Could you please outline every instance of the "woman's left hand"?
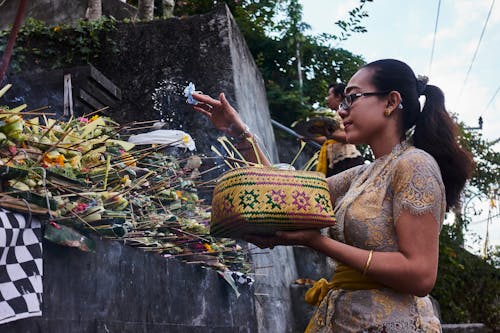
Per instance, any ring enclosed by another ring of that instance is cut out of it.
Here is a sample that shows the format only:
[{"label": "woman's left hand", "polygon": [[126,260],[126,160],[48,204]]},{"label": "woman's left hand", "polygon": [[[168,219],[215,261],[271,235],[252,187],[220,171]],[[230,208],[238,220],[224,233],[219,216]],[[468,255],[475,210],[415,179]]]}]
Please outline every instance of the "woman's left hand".
[{"label": "woman's left hand", "polygon": [[251,234],[245,236],[244,240],[253,244],[262,249],[267,248],[274,248],[274,246],[283,245],[300,245],[312,247],[310,246],[315,243],[315,241],[324,236],[322,236],[319,230],[301,230],[299,231],[278,231],[273,235],[267,236]]}]

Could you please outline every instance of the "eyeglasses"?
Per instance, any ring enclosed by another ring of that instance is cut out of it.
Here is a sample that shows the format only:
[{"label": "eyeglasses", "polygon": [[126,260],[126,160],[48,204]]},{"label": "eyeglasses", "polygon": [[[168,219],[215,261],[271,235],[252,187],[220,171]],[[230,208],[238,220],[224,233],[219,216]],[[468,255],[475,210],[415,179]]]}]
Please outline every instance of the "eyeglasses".
[{"label": "eyeglasses", "polygon": [[341,103],[339,107],[345,110],[348,111],[356,99],[363,96],[367,96],[384,95],[388,94],[390,92],[367,92],[365,93],[358,93],[347,95],[344,98]]}]

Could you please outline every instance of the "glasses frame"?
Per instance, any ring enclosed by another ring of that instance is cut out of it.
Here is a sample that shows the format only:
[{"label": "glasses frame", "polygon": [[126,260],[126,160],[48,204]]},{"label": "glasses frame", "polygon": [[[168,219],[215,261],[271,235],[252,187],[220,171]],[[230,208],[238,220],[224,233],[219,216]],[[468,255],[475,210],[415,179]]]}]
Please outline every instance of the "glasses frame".
[{"label": "glasses frame", "polygon": [[357,99],[360,97],[367,96],[379,96],[386,95],[390,93],[390,91],[386,91],[388,92],[371,92],[357,93],[346,95],[340,104],[339,107],[340,108],[347,111],[351,108],[352,105],[355,101]]}]

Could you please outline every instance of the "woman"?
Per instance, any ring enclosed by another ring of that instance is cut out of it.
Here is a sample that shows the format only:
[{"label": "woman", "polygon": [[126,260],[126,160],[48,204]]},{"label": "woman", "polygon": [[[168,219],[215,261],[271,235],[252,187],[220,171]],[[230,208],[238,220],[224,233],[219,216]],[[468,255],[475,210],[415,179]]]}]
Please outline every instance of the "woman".
[{"label": "woman", "polygon": [[[473,164],[470,155],[457,144],[456,125],[445,110],[443,93],[440,89],[417,79],[409,66],[397,60],[386,59],[373,62],[362,67],[349,81],[339,113],[343,120],[347,141],[353,144],[369,143],[376,159],[372,164],[355,167],[328,179],[332,199],[334,203],[337,223],[327,237],[316,231],[279,232],[269,238],[249,234],[247,240],[262,248],[284,245],[302,245],[310,247],[335,259],[339,264],[331,281],[321,280],[307,293],[306,298],[319,306],[305,331],[310,332],[441,332],[440,322],[433,313],[432,304],[427,296],[434,286],[437,274],[439,234],[446,210],[458,204],[461,191],[472,172]],[[197,95],[200,101],[208,104],[198,106],[197,110],[207,115],[218,128],[233,136],[251,137],[236,113],[222,97],[220,102],[212,100],[205,96]],[[424,95],[426,100],[422,110],[417,98]]]},{"label": "woman", "polygon": [[328,95],[326,98],[327,106],[332,110],[336,111],[333,117],[334,121],[340,124],[340,128],[336,129],[335,131],[331,132],[326,129],[324,131],[327,135],[311,138],[322,145],[318,160],[317,171],[325,173],[327,177],[334,175],[353,167],[364,163],[364,160],[360,153],[357,149],[355,145],[347,143],[344,129],[342,124],[342,120],[338,113],[339,107],[345,96],[344,92],[346,85],[342,83],[330,84],[328,88]]}]

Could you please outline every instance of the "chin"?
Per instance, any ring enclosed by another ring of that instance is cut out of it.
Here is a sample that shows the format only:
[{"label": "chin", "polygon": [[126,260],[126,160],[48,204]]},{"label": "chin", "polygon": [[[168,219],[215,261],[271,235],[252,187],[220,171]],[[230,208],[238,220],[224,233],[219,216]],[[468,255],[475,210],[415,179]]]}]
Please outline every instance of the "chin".
[{"label": "chin", "polygon": [[348,135],[346,132],[346,140],[348,144],[360,144],[357,141],[355,136],[351,135]]}]

